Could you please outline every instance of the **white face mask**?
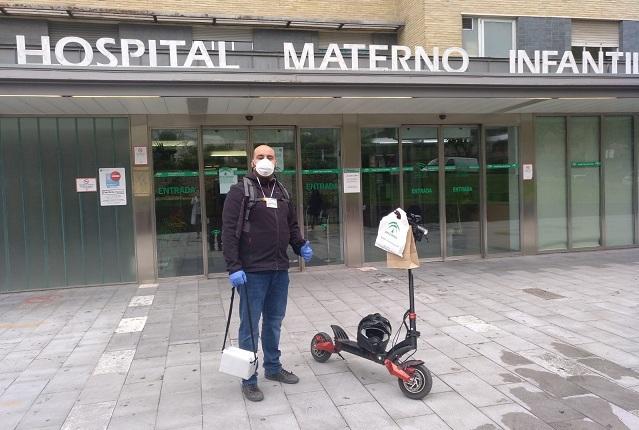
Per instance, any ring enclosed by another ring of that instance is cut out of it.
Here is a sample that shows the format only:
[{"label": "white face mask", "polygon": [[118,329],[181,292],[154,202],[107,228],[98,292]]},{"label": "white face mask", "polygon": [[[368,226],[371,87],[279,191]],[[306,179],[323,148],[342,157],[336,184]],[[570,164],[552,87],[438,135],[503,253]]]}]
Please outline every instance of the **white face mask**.
[{"label": "white face mask", "polygon": [[275,166],[274,165],[269,159],[265,158],[264,158],[260,160],[255,164],[255,169],[258,174],[263,177],[268,177],[272,175],[274,171]]}]

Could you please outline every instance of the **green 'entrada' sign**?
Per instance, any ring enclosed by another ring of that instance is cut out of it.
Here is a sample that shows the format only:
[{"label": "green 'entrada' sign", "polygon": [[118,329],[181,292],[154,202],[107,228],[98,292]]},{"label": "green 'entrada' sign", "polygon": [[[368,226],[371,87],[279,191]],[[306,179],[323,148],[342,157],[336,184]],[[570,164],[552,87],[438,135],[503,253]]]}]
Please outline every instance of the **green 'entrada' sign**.
[{"label": "green 'entrada' sign", "polygon": [[507,163],[505,164],[487,164],[487,169],[493,170],[502,169],[518,168],[518,163]]},{"label": "green 'entrada' sign", "polygon": [[186,194],[190,195],[196,193],[196,188],[192,186],[169,186],[165,187],[160,187],[156,190],[158,195],[175,195]]},{"label": "green 'entrada' sign", "polygon": [[416,188],[412,188],[411,190],[411,194],[423,195],[424,194],[432,194],[433,192],[432,188],[428,187],[420,187]]},{"label": "green 'entrada' sign", "polygon": [[574,160],[570,165],[574,168],[595,167],[600,167],[602,162],[598,161],[590,161],[574,162]]},{"label": "green 'entrada' sign", "polygon": [[307,191],[318,190],[337,190],[337,183],[315,182],[317,183],[306,183],[304,186]]}]

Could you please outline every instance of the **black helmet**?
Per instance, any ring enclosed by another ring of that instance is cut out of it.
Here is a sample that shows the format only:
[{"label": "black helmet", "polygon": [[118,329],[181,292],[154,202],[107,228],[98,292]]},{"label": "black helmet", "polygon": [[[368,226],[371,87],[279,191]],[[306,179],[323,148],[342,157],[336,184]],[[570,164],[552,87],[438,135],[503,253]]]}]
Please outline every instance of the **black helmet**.
[{"label": "black helmet", "polygon": [[363,318],[358,325],[357,342],[360,347],[372,353],[377,354],[385,352],[385,349],[392,333],[392,328],[389,321],[378,313],[370,314]]}]

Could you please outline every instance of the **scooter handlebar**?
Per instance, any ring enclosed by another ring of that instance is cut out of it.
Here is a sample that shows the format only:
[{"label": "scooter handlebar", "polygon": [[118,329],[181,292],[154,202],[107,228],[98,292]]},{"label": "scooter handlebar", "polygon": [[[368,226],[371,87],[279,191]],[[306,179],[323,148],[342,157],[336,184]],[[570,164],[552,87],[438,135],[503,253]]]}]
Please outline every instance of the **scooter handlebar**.
[{"label": "scooter handlebar", "polygon": [[408,222],[412,229],[415,241],[419,241],[428,234],[428,230],[424,227],[419,225],[423,218],[419,215],[411,213],[407,213],[407,218]]}]

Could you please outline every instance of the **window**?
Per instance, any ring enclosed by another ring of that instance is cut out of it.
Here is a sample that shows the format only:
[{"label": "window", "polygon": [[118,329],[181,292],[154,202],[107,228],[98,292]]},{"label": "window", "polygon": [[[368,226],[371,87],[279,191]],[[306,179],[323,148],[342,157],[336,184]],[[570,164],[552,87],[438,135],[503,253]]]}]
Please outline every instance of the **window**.
[{"label": "window", "polygon": [[572,20],[572,31],[571,44],[573,54],[577,60],[581,60],[583,56],[583,51],[587,51],[596,59],[600,50],[605,53],[617,51],[619,46],[619,23],[615,21],[598,21]]},{"label": "window", "polygon": [[483,18],[472,17],[462,17],[462,34],[463,48],[467,51],[470,56],[501,58],[508,58],[510,49],[515,49],[515,21],[511,19]]}]

